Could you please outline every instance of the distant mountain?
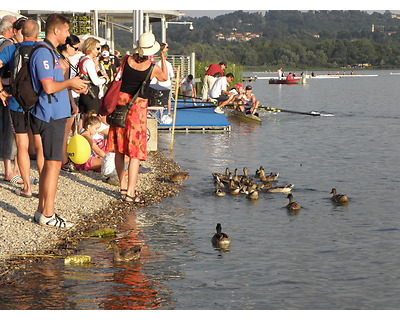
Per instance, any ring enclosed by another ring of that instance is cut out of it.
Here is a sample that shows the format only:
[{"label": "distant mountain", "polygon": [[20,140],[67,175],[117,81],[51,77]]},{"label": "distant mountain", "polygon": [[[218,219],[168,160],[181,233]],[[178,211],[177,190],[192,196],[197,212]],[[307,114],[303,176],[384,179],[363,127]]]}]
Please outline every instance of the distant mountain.
[{"label": "distant mountain", "polygon": [[[195,51],[198,61],[217,61],[224,59],[245,66],[280,66],[293,68],[316,67],[323,67],[332,68],[347,66],[373,66],[390,68],[400,66],[400,16],[389,11],[369,13],[365,11],[352,10],[348,11],[328,10],[299,11],[289,10],[276,10],[257,13],[239,10],[212,18],[206,17],[183,17],[180,21],[192,21],[194,28],[191,32],[186,25],[171,25],[167,30],[167,40],[170,46],[170,54],[189,54]],[[154,24],[153,31],[158,39],[161,37],[160,25]],[[123,47],[123,42],[116,41]]]}]

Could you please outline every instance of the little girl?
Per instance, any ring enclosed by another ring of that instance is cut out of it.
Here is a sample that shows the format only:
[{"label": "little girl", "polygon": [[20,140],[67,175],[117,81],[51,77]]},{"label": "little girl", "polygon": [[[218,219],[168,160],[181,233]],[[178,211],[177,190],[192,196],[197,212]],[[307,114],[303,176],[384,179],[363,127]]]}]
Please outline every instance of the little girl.
[{"label": "little girl", "polygon": [[[105,154],[105,142],[104,138],[100,138],[95,134],[99,131],[101,124],[101,120],[94,112],[90,112],[85,119],[81,135],[87,139],[91,147],[91,155],[87,162],[83,164],[75,164],[76,169],[87,170],[100,171],[102,164],[102,159]],[[94,136],[96,135],[96,139]]]}]

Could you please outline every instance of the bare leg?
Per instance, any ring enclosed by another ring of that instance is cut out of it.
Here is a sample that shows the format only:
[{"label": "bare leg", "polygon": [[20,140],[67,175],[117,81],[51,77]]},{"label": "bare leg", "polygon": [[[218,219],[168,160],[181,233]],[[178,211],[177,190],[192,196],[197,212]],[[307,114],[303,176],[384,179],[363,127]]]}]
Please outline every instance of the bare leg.
[{"label": "bare leg", "polygon": [[[120,184],[120,191],[124,190],[128,190],[127,189],[127,181],[125,177],[126,173],[125,174],[124,154],[117,152],[115,154],[115,167]],[[124,194],[126,194],[126,191],[124,191],[123,195]]]},{"label": "bare leg", "polygon": [[29,196],[32,195],[31,185],[30,178],[30,168],[29,145],[29,137],[27,133],[23,133],[19,134],[15,134],[16,143],[17,147],[17,156],[20,172],[23,182],[23,188],[21,191],[21,193]]},{"label": "bare leg", "polygon": [[49,160],[45,160],[44,163],[43,169],[40,176],[39,189],[39,203],[37,211],[42,213],[47,218],[54,216],[54,207],[55,197],[57,189],[58,184],[58,180],[61,168],[62,161]]},{"label": "bare leg", "polygon": [[140,160],[136,159],[131,159],[129,160],[128,171],[128,189],[127,194],[134,199],[135,197],[135,193],[138,176],[140,163]]},{"label": "bare leg", "polygon": [[69,135],[71,131],[72,125],[73,125],[75,121],[75,117],[71,117],[67,119],[66,124],[64,137],[63,144],[63,151],[64,149],[63,156],[63,164],[66,164],[68,161],[69,160],[67,151],[67,147]]},{"label": "bare leg", "polygon": [[44,157],[43,150],[42,140],[40,135],[34,135],[33,137],[36,150],[36,162],[39,174],[40,175],[43,169],[45,159],[44,161]]}]

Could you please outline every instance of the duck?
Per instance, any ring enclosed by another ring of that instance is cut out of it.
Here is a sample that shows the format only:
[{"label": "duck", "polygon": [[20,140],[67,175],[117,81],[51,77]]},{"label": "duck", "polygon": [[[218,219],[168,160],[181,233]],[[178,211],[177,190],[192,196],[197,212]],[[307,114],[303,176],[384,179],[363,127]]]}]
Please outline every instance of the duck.
[{"label": "duck", "polygon": [[140,258],[140,255],[142,247],[141,245],[136,245],[124,250],[120,251],[120,248],[119,248],[116,240],[112,240],[109,244],[108,248],[112,248],[114,253],[114,261],[119,262],[125,262],[137,260]]},{"label": "duck", "polygon": [[217,176],[214,180],[214,185],[215,189],[220,188],[224,188],[225,186],[225,185]]},{"label": "duck", "polygon": [[262,167],[261,165],[259,169],[256,169],[255,173],[255,177],[258,178],[260,176],[260,172],[263,171],[264,171],[263,165]]},{"label": "duck", "polygon": [[221,197],[225,196],[227,194],[219,188],[216,188],[215,192],[214,193],[216,196]]},{"label": "duck", "polygon": [[246,167],[244,167],[243,170],[243,175],[241,175],[239,176],[241,180],[245,180],[246,181],[250,180],[249,175],[248,176],[249,169]]},{"label": "duck", "polygon": [[258,200],[259,195],[257,190],[252,190],[246,197],[247,199],[254,200]]},{"label": "duck", "polygon": [[298,203],[293,200],[293,196],[290,192],[290,195],[289,193],[287,197],[289,200],[288,206],[287,204],[286,207],[288,210],[294,211],[302,209],[301,208],[301,207]]},{"label": "duck", "polygon": [[242,186],[235,186],[237,187],[229,188],[227,192],[232,195],[237,195],[241,192],[242,188]]},{"label": "duck", "polygon": [[266,191],[269,192],[277,192],[286,193],[290,193],[292,189],[294,186],[293,184],[290,184],[286,185],[282,185],[274,187],[266,187]]},{"label": "duck", "polygon": [[330,193],[332,194],[331,200],[335,202],[340,203],[348,202],[349,200],[347,195],[345,195],[337,194],[337,190],[334,188],[333,188]]},{"label": "duck", "polygon": [[240,178],[238,174],[238,170],[236,167],[234,171],[233,178],[232,176],[233,181],[238,182],[240,181]]},{"label": "duck", "polygon": [[276,181],[278,179],[279,175],[279,173],[272,173],[272,172],[267,176],[266,177],[265,172],[263,169],[260,173],[259,177],[262,182],[269,182]]},{"label": "duck", "polygon": [[243,185],[242,192],[248,194],[255,190],[259,190],[259,188],[257,184],[253,182],[252,184],[250,181],[250,183]]},{"label": "duck", "polygon": [[213,236],[211,240],[212,244],[217,247],[222,246],[229,246],[231,241],[230,237],[226,234],[222,232],[222,227],[220,223],[219,222],[216,226],[216,232]]},{"label": "duck", "polygon": [[231,174],[230,169],[227,167],[224,174],[222,173],[215,172],[211,175],[215,178],[216,176],[221,179],[229,179],[229,177]]},{"label": "duck", "polygon": [[169,180],[174,183],[178,183],[178,184],[182,185],[182,182],[190,177],[189,173],[180,171],[182,172],[178,172],[172,173],[169,175]]}]

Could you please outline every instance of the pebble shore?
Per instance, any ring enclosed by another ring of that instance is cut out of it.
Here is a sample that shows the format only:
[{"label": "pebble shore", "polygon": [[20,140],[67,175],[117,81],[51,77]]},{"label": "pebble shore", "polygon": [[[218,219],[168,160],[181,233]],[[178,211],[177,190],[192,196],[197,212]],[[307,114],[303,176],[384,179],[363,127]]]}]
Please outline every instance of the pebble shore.
[{"label": "pebble shore", "polygon": [[[19,187],[0,179],[0,249],[0,283],[1,276],[7,274],[14,267],[30,261],[41,255],[48,254],[62,255],[66,247],[70,248],[71,238],[76,239],[102,227],[111,227],[126,213],[136,206],[144,206],[129,203],[119,200],[119,187],[105,182],[105,178],[100,173],[89,171],[78,171],[77,175],[61,171],[55,203],[55,212],[66,219],[76,224],[70,229],[65,230],[49,227],[41,226],[31,221],[38,204],[37,194],[39,186],[33,185],[33,198],[24,198],[13,193]],[[168,180],[168,173],[180,171],[179,166],[172,160],[166,157],[159,151],[150,151],[147,160],[141,163],[143,168],[151,168],[150,172],[139,174],[137,189],[146,201],[145,206],[159,202],[165,198],[173,196],[179,193],[181,186],[175,184]],[[31,177],[39,178],[37,171],[34,167],[31,171]]]}]

